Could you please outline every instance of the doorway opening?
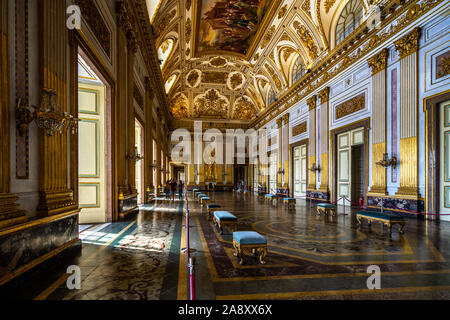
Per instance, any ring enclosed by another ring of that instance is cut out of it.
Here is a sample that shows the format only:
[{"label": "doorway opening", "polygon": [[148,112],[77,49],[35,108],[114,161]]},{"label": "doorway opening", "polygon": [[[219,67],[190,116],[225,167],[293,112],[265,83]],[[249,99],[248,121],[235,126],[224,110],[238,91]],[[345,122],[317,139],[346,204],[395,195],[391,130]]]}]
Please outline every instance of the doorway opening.
[{"label": "doorway opening", "polygon": [[356,129],[350,130],[337,134],[336,139],[336,149],[337,154],[336,169],[337,174],[335,183],[336,187],[333,201],[342,198],[338,203],[340,205],[351,206],[350,200],[353,203],[359,203],[361,197],[365,199],[367,190],[366,189],[366,159],[367,147],[365,131],[365,127],[357,127]]},{"label": "doorway opening", "polygon": [[439,114],[440,122],[439,128],[440,130],[440,134],[439,139],[440,143],[439,147],[440,153],[439,161],[440,165],[439,171],[440,191],[439,199],[440,198],[439,212],[440,214],[439,219],[445,221],[450,221],[450,151],[450,100],[449,100],[440,104],[440,116]]},{"label": "doorway opening", "polygon": [[113,221],[112,212],[112,162],[111,123],[111,87],[84,52],[80,48],[78,54],[77,84],[78,118],[78,196],[80,209],[79,224],[109,222]]},{"label": "doorway opening", "polygon": [[307,148],[306,144],[302,144],[304,145],[298,146],[293,148],[293,182],[294,198],[306,197],[307,180],[307,176],[308,172],[307,167]]}]

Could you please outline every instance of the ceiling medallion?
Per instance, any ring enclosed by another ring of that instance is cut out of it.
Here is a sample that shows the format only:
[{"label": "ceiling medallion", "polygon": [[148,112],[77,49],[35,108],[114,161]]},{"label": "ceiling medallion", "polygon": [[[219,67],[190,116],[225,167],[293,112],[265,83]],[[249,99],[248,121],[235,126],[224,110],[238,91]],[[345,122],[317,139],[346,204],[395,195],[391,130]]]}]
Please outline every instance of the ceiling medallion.
[{"label": "ceiling medallion", "polygon": [[210,65],[214,67],[224,67],[228,63],[227,59],[226,59],[222,57],[213,57],[209,62]]},{"label": "ceiling medallion", "polygon": [[186,79],[186,83],[189,87],[194,88],[198,86],[199,85],[201,81],[201,77],[202,73],[200,70],[196,69],[190,71],[187,76]]},{"label": "ceiling medallion", "polygon": [[245,77],[239,72],[233,72],[232,74],[231,72],[227,80],[227,84],[229,89],[233,90],[237,90],[241,89],[244,83]]}]

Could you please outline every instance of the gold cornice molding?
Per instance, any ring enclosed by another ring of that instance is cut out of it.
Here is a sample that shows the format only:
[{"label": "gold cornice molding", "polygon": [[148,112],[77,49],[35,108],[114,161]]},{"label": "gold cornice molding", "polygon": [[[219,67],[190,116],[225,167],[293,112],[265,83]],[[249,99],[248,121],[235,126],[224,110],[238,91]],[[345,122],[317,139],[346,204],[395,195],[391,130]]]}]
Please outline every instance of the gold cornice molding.
[{"label": "gold cornice molding", "polygon": [[[360,60],[360,58],[382,43],[387,41],[400,32],[419,18],[442,2],[444,0],[428,0],[419,5],[415,0],[411,0],[404,4],[401,0],[389,2],[383,9],[381,13],[388,17],[384,20],[383,19],[381,28],[385,27],[397,19],[408,10],[408,17],[402,17],[396,25],[392,28],[390,33],[383,34],[382,36],[377,36],[379,29],[374,29],[370,31],[364,24],[354,31],[352,35],[344,40],[315,65],[312,69],[281,95],[276,102],[269,106],[254,120],[250,124],[251,127],[259,128],[263,126],[274,118],[280,113],[288,109],[295,103],[301,100],[310,94],[319,87],[328,82],[344,70]],[[360,47],[365,41],[370,41],[370,45],[362,51]],[[348,58],[352,52],[357,52],[359,49],[359,53],[350,59]],[[322,81],[317,81],[314,86],[310,84],[319,78],[322,77]],[[335,66],[345,59],[346,61],[337,68]],[[334,67],[337,72],[329,73]],[[303,95],[298,93],[307,88]],[[347,54],[342,54],[345,50]],[[278,112],[274,111],[278,108]]]},{"label": "gold cornice molding", "polygon": [[309,106],[309,111],[311,111],[315,109],[317,105],[317,95],[315,95],[313,96],[307,100],[308,108]]},{"label": "gold cornice molding", "polygon": [[368,62],[369,66],[372,70],[372,75],[374,75],[380,72],[385,70],[387,66],[388,55],[388,51],[389,52],[387,48],[383,48],[379,53],[368,59]]},{"label": "gold cornice molding", "polygon": [[327,103],[329,101],[330,87],[326,87],[320,91],[319,92],[318,94],[320,99],[321,104]]},{"label": "gold cornice molding", "polygon": [[398,40],[394,42],[395,48],[399,53],[400,57],[400,59],[402,59],[418,51],[419,47],[419,41],[421,34],[421,28],[417,26],[414,30]]},{"label": "gold cornice molding", "polygon": [[291,114],[287,113],[286,114],[282,116],[282,120],[283,120],[285,124],[289,124],[290,115]]}]

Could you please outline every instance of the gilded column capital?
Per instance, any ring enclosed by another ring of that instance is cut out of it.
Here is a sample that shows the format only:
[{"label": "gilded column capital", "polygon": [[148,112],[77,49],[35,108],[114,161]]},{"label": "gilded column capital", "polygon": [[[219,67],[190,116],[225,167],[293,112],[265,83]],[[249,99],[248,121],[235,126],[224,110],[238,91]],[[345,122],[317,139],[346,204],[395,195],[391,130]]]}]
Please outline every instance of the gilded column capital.
[{"label": "gilded column capital", "polygon": [[419,47],[419,41],[421,34],[421,28],[417,26],[414,30],[400,39],[394,42],[395,48],[399,53],[400,57],[400,59],[402,59],[418,51]]},{"label": "gilded column capital", "polygon": [[120,29],[126,34],[131,28],[131,23],[128,15],[127,6],[125,1],[117,1],[116,4],[117,20],[117,24]]},{"label": "gilded column capital", "polygon": [[307,100],[307,103],[309,107],[309,111],[314,110],[316,108],[317,102],[317,96],[315,95],[313,96]]},{"label": "gilded column capital", "polygon": [[283,120],[284,119],[280,118],[278,120],[277,118],[276,124],[277,122],[278,129],[282,127],[282,124]]},{"label": "gilded column capital", "polygon": [[372,75],[378,74],[377,73],[385,70],[387,66],[388,53],[388,49],[384,47],[379,53],[368,59],[368,63],[372,70]]},{"label": "gilded column capital", "polygon": [[145,85],[146,91],[149,96],[149,97],[151,101],[154,97],[154,91],[149,77],[145,77]]},{"label": "gilded column capital", "polygon": [[321,104],[326,103],[329,101],[330,88],[328,87],[326,87],[318,93],[321,103]]},{"label": "gilded column capital", "polygon": [[289,124],[290,115],[291,114],[287,113],[286,114],[282,116],[282,119],[285,125]]}]

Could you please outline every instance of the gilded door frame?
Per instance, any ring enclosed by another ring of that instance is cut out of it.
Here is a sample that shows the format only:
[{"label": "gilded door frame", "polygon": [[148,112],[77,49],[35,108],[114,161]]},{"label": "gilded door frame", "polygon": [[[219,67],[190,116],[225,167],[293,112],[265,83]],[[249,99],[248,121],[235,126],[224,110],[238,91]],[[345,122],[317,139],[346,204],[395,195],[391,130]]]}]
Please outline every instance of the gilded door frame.
[{"label": "gilded door frame", "polygon": [[[81,31],[77,30],[72,30],[69,35],[70,51],[70,73],[71,77],[70,86],[70,97],[71,111],[78,119],[78,54],[82,55],[84,59],[87,59],[89,63],[93,65],[96,73],[104,83],[106,88],[106,94],[107,106],[110,105],[110,109],[105,110],[105,116],[110,118],[105,124],[106,130],[112,134],[104,138],[108,145],[109,143],[111,152],[109,164],[111,167],[110,174],[106,174],[106,217],[108,222],[115,222],[119,220],[118,207],[118,201],[117,170],[116,166],[117,160],[116,139],[117,141],[117,130],[114,130],[117,116],[116,103],[116,88],[117,84],[115,79],[103,62],[99,55]],[[78,135],[71,135],[71,149],[70,153],[71,169],[71,182],[75,200],[79,203],[78,176]]]},{"label": "gilded door frame", "polygon": [[438,162],[437,157],[440,153],[440,130],[439,126],[440,122],[440,118],[439,107],[440,103],[450,100],[450,89],[441,93],[423,99],[425,118],[425,197],[425,212],[431,213],[435,213],[435,215],[427,216],[428,219],[435,220],[439,220],[439,208],[440,195],[439,191],[440,187],[440,171],[437,166],[433,167],[432,162],[433,154],[434,156],[435,162]]},{"label": "gilded door frame", "polygon": [[364,160],[365,174],[363,178],[363,185],[365,186],[363,195],[364,197],[364,205],[367,205],[368,184],[369,172],[369,139],[370,121],[370,117],[339,127],[330,131],[331,163],[331,169],[330,176],[333,179],[330,179],[331,185],[330,192],[331,202],[335,202],[337,199],[336,191],[337,193],[337,155],[338,149],[336,143],[338,135],[345,132],[362,127],[364,128],[364,151],[365,155]]}]

